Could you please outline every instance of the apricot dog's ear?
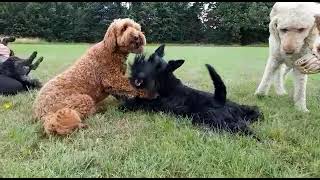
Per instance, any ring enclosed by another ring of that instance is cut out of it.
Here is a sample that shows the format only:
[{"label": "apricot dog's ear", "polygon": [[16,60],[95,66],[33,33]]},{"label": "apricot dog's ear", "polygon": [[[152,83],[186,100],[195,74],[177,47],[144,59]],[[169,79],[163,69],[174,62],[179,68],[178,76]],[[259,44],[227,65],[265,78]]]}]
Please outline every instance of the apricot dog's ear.
[{"label": "apricot dog's ear", "polygon": [[104,37],[104,44],[107,49],[111,49],[113,50],[115,49],[117,44],[116,43],[117,39],[116,39],[117,37],[116,36],[117,20],[114,20],[109,26],[106,33]]}]

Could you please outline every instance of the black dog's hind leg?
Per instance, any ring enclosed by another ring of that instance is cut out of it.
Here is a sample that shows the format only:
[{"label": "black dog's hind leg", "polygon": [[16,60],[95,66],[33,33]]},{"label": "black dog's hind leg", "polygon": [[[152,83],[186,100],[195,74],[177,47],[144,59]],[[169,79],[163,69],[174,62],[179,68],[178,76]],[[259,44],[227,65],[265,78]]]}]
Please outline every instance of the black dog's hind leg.
[{"label": "black dog's hind leg", "polygon": [[45,58],[41,57],[36,61],[36,62],[30,65],[30,70],[36,70],[40,64],[43,60]]},{"label": "black dog's hind leg", "polygon": [[260,142],[262,140],[255,134],[257,133],[255,133],[248,127],[246,128],[242,131],[240,132],[245,135],[250,136]]},{"label": "black dog's hind leg", "polygon": [[257,140],[258,141],[260,141],[260,137],[259,139],[256,134],[249,128],[247,122],[239,119],[237,122],[229,122],[229,123],[222,121],[218,119],[212,120],[212,117],[210,117],[210,113],[206,114],[194,114],[192,118],[192,124],[202,125],[206,125],[212,128],[216,128],[217,129],[226,131],[230,133],[237,133],[243,135],[250,136]]},{"label": "black dog's hind leg", "polygon": [[241,135],[250,136],[258,141],[261,141],[259,137],[255,134],[245,121],[240,121],[242,122],[232,123],[232,125],[229,125],[228,123],[228,127],[224,128],[227,130],[231,131],[233,133],[237,133]]},{"label": "black dog's hind leg", "polygon": [[30,56],[28,59],[24,60],[23,61],[23,62],[25,66],[29,66],[29,70],[26,75],[28,75],[29,74],[31,70],[36,70],[40,64],[43,60],[45,58],[41,57],[36,61],[36,62],[32,64],[33,60],[36,58],[37,54],[37,53],[35,50]]},{"label": "black dog's hind leg", "polygon": [[37,54],[37,52],[35,51],[29,56],[30,57],[24,60],[24,65],[30,66],[35,58],[36,58]]}]

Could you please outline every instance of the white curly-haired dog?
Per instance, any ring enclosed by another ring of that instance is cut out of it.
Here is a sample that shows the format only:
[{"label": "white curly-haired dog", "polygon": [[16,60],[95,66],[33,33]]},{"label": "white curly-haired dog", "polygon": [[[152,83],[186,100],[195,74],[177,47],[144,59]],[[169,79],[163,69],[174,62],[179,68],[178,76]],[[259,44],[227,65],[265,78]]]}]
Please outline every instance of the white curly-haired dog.
[{"label": "white curly-haired dog", "polygon": [[254,95],[267,95],[273,79],[274,80],[275,90],[278,95],[283,95],[287,94],[284,85],[284,76],[292,69],[294,77],[294,96],[293,98],[296,109],[306,112],[310,111],[306,108],[306,91],[307,75],[302,73],[294,66],[294,62],[301,57],[308,53],[310,53],[315,39],[318,35],[318,31],[315,25],[315,15],[320,12],[320,4],[311,2],[276,2],[274,5],[270,13],[270,17],[269,30],[270,34],[269,39],[269,55],[262,79]]}]

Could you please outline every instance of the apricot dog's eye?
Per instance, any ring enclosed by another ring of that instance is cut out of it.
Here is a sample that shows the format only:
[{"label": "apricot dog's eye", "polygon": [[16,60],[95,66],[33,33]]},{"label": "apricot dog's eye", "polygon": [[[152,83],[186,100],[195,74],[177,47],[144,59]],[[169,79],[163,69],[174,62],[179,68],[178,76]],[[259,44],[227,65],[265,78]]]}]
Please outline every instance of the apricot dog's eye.
[{"label": "apricot dog's eye", "polygon": [[284,33],[285,33],[289,30],[286,28],[284,28],[279,30]]},{"label": "apricot dog's eye", "polygon": [[127,28],[129,26],[126,25],[125,24],[121,30],[121,32],[124,32]]}]

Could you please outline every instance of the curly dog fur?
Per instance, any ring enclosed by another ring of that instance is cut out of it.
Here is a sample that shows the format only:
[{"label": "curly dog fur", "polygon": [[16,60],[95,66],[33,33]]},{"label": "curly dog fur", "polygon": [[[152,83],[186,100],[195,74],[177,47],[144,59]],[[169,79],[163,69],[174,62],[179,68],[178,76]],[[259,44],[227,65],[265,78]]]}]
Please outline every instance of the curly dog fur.
[{"label": "curly dog fur", "polygon": [[312,51],[319,59],[320,57],[320,14],[316,14],[315,17],[315,23],[318,31],[318,35],[313,44],[313,48]]},{"label": "curly dog fur", "polygon": [[150,97],[150,95],[144,91],[133,88],[130,84],[128,78],[124,76],[126,70],[124,64],[129,53],[141,53],[146,43],[145,37],[141,30],[141,26],[129,18],[124,19],[118,19],[111,23],[102,41],[89,48],[86,53],[69,68],[46,83],[39,92],[34,104],[34,113],[35,117],[43,122],[44,129],[47,134],[57,134],[61,135],[68,134],[78,128],[82,128],[87,126],[81,121],[85,118],[95,113],[99,102],[103,100],[109,95],[130,96]]},{"label": "curly dog fur", "polygon": [[310,53],[312,48],[313,43],[318,34],[316,29],[314,15],[320,12],[320,4],[309,2],[276,2],[274,5],[270,13],[270,20],[269,29],[270,33],[269,42],[269,55],[262,79],[255,93],[257,95],[262,96],[267,95],[273,79],[274,78],[275,91],[279,95],[283,95],[287,94],[284,85],[284,76],[292,69],[294,77],[294,96],[293,98],[296,109],[306,112],[310,111],[306,108],[306,93],[307,75],[303,74],[294,66],[294,62],[306,54]]}]

